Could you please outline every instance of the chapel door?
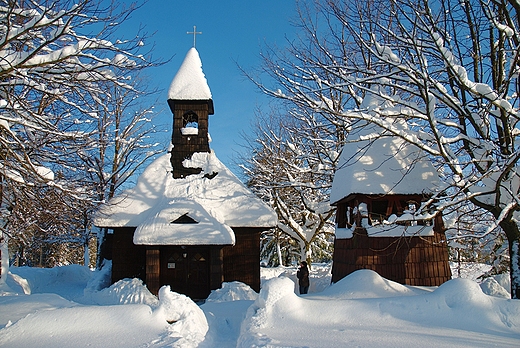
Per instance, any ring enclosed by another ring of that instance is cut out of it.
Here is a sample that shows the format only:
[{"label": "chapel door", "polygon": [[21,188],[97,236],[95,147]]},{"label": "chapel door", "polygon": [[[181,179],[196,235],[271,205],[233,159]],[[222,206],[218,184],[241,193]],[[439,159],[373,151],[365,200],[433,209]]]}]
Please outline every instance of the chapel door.
[{"label": "chapel door", "polygon": [[209,248],[199,247],[169,247],[162,253],[161,262],[161,284],[170,285],[172,291],[184,294],[193,299],[206,299],[210,292],[209,261]]}]

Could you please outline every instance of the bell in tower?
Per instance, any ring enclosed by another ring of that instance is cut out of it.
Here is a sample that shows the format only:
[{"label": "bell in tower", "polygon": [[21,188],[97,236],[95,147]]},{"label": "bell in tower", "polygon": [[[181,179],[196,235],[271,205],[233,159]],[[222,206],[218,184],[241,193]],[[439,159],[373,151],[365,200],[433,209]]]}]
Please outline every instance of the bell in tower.
[{"label": "bell in tower", "polygon": [[209,153],[208,116],[214,114],[213,103],[211,97],[211,93],[202,69],[202,64],[197,50],[193,47],[188,52],[182,64],[172,82],[168,94],[168,104],[173,114],[173,123],[171,161],[174,178],[183,178],[192,174],[197,174],[201,172],[201,168],[186,168],[183,163],[185,159],[190,159],[194,153],[201,152]]}]

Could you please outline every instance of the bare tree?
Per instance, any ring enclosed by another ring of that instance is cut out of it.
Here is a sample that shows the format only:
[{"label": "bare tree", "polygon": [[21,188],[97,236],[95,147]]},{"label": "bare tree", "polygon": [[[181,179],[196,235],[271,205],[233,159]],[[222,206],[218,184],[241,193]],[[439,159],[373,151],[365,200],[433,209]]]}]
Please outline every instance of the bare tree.
[{"label": "bare tree", "polygon": [[[509,246],[512,298],[520,298],[519,174],[517,167],[520,154],[516,144],[518,133],[518,68],[520,35],[518,5],[513,1],[446,0],[418,1],[401,0],[362,2],[331,0],[314,2],[314,8],[299,6],[303,39],[293,44],[283,61],[271,56],[265,70],[273,82],[270,86],[257,79],[257,83],[266,93],[291,103],[296,108],[311,109],[321,113],[334,125],[350,127],[358,121],[376,125],[386,132],[420,148],[436,163],[446,186],[432,201],[437,200],[436,209],[447,213],[460,202],[469,201],[493,215],[493,223],[483,231],[476,231],[473,236],[484,237],[499,227],[505,232]],[[374,95],[393,106],[394,113],[358,110],[362,99]],[[329,100],[334,93],[343,93],[351,98],[338,109]],[[323,55],[308,54],[309,48],[319,47]],[[400,120],[406,120],[407,127],[396,127]]]},{"label": "bare tree", "polygon": [[[270,117],[259,117],[255,128],[255,141],[249,144],[250,156],[245,167],[249,186],[261,197],[268,201],[278,214],[279,223],[276,229],[264,235],[264,257],[271,259],[270,255],[277,255],[277,262],[282,265],[284,259],[289,260],[293,258],[307,260],[310,265],[312,260],[331,259],[331,250],[333,242],[333,223],[332,219],[335,209],[328,204],[328,195],[332,180],[333,169],[338,155],[338,141],[326,131],[324,127],[318,126],[318,121],[309,119],[305,123],[301,121],[301,115],[287,114],[285,118],[277,115]],[[298,255],[292,255],[294,240],[300,245]]]},{"label": "bare tree", "polygon": [[92,201],[85,199],[78,199],[70,195],[65,194],[60,190],[52,186],[40,185],[31,189],[18,192],[11,192],[9,202],[3,202],[10,207],[9,222],[9,233],[11,237],[9,241],[10,259],[18,266],[28,266],[51,267],[74,263],[80,263],[83,259],[85,265],[89,266],[89,245],[93,240],[91,236],[89,216],[82,213],[93,209]]},{"label": "bare tree", "polygon": [[16,196],[23,192],[27,197],[26,202],[39,197],[37,187],[49,186],[76,199],[84,199],[89,193],[90,187],[81,187],[85,177],[78,170],[78,154],[88,148],[97,129],[89,127],[105,107],[104,103],[107,89],[133,90],[134,86],[129,82],[130,73],[152,65],[143,51],[145,38],[138,33],[131,41],[116,37],[118,25],[137,7],[134,3],[129,6],[114,3],[88,1],[27,0],[3,2],[0,6],[0,164],[2,215],[2,237],[25,232],[10,230],[9,222]]},{"label": "bare tree", "polygon": [[[153,95],[156,91],[142,92],[146,88],[140,88],[140,80],[133,78],[132,89],[122,88],[118,86],[109,86],[102,97],[104,108],[100,110],[94,122],[95,128],[86,148],[78,153],[81,160],[80,166],[85,174],[85,179],[95,190],[92,197],[94,205],[107,201],[115,195],[116,191],[131,180],[139,169],[151,158],[165,150],[164,146],[151,138],[158,132],[159,126],[152,121],[154,116],[154,105],[144,107],[141,103],[142,97],[146,95]],[[98,248],[97,268],[101,267],[104,259],[103,246],[107,231],[106,229],[100,229],[97,234]]]}]

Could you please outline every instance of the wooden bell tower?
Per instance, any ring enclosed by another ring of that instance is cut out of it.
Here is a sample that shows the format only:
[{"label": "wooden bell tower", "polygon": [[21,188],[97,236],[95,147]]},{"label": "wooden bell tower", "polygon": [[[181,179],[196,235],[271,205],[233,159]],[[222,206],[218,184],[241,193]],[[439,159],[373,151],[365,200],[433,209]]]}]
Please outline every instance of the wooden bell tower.
[{"label": "wooden bell tower", "polygon": [[173,114],[173,123],[171,161],[174,178],[183,178],[192,174],[197,174],[201,172],[201,168],[187,168],[183,166],[183,161],[191,158],[194,153],[199,152],[210,153],[208,127],[208,117],[214,113],[213,104],[212,100],[177,100],[169,99],[168,104]]}]

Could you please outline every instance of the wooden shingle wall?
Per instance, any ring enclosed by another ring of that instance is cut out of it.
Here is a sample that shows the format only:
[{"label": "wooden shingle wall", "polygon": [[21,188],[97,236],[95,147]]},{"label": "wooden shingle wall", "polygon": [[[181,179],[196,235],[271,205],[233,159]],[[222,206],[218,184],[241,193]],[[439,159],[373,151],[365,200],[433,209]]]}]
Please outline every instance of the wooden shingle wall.
[{"label": "wooden shingle wall", "polygon": [[260,232],[263,228],[232,228],[236,236],[236,242],[234,246],[228,246],[223,248],[223,262],[224,282],[239,281],[248,285],[254,290],[260,292]]},{"label": "wooden shingle wall", "polygon": [[151,247],[146,250],[146,285],[150,292],[154,294],[157,294],[162,284],[161,285],[160,256],[160,250],[156,247]]},{"label": "wooden shingle wall", "polygon": [[451,279],[451,271],[449,267],[447,245],[444,233],[435,232],[434,236],[422,237],[417,236],[411,237],[368,237],[364,229],[359,229],[352,238],[342,239],[335,239],[334,256],[332,272],[332,282],[336,282],[354,271],[361,269],[367,269],[374,270],[383,277],[403,284],[425,286],[437,286]]},{"label": "wooden shingle wall", "polygon": [[[188,175],[200,173],[200,168],[184,168],[182,162],[186,159],[191,158],[193,153],[198,152],[210,152],[208,133],[208,118],[211,111],[209,101],[173,101],[169,100],[170,106],[174,111],[172,139],[173,148],[171,156],[171,162],[173,169],[173,174],[174,178],[182,178]],[[190,114],[195,114],[197,118],[198,128],[198,135],[182,135],[181,130],[184,126],[184,116]]]},{"label": "wooden shingle wall", "polygon": [[209,280],[211,290],[219,289],[222,285],[224,279],[223,274],[223,256],[222,247],[215,246],[210,249],[210,282]]},{"label": "wooden shingle wall", "polygon": [[145,267],[146,261],[146,248],[142,246],[133,245],[133,235],[135,228],[131,227],[129,228],[115,228],[111,241],[112,246],[111,250],[112,258],[112,283],[125,278],[139,278],[145,281],[146,277],[146,271]]}]

